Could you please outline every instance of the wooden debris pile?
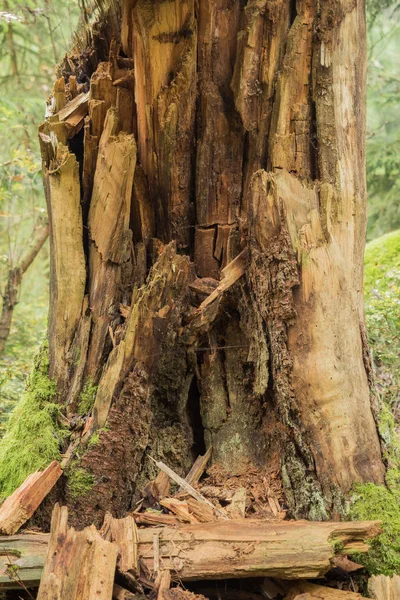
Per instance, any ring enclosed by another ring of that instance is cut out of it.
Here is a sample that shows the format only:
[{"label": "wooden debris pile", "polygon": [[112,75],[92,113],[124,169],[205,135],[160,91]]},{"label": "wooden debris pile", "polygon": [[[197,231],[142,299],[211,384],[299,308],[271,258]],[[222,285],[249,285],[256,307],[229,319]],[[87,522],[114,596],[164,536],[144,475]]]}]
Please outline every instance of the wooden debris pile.
[{"label": "wooden debris pile", "polygon": [[[201,481],[211,454],[211,450],[198,458],[184,480],[162,462],[154,461],[160,472],[143,490],[143,498],[131,513],[119,520],[106,513],[102,528],[98,530],[92,525],[79,532],[68,526],[68,508],[54,506],[50,534],[28,531],[15,535],[21,525],[26,522],[63,472],[57,463],[52,463],[45,471],[32,474],[0,508],[0,530],[11,535],[0,537],[0,590],[26,590],[31,598],[73,600],[94,599],[103,600],[220,600],[274,600],[360,600],[363,596],[349,586],[351,572],[362,567],[346,558],[346,554],[369,551],[366,541],[380,533],[379,522],[314,522],[286,520],[278,481],[272,473],[261,476],[254,468],[241,475],[229,477],[215,466],[210,469],[207,477]],[[371,584],[376,600],[391,600],[391,596],[381,594],[391,583],[378,581]],[[316,584],[328,573],[341,572],[342,581],[324,585]]]},{"label": "wooden debris pile", "polygon": [[[216,464],[207,470],[207,477],[200,482],[212,453],[211,447],[204,456],[199,456],[184,481],[162,462],[156,462],[156,466],[160,469],[158,476],[145,487],[142,498],[133,513],[136,523],[144,525],[168,525],[172,524],[208,522],[227,519],[242,518],[283,520],[287,516],[283,506],[283,496],[280,479],[275,472],[261,472],[250,465],[242,474],[230,475]],[[170,480],[179,487],[172,496]]]}]

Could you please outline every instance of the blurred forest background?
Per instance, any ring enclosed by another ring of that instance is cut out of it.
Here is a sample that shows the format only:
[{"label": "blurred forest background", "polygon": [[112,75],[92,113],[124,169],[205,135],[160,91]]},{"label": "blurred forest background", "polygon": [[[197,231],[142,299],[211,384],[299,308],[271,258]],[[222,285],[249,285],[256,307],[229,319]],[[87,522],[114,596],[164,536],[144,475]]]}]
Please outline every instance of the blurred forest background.
[{"label": "blurred forest background", "polygon": [[[21,261],[32,248],[32,240],[44,225],[46,217],[37,129],[44,116],[45,101],[51,91],[56,65],[73,43],[73,33],[90,18],[90,10],[83,0],[0,0],[0,293],[5,296],[10,275],[17,277]],[[369,0],[367,10],[368,29],[367,156],[367,173],[369,197],[369,215],[367,235],[365,290],[367,323],[380,392],[400,423],[400,121],[400,3],[392,0]],[[23,276],[13,316],[11,328],[4,350],[0,354],[0,438],[10,412],[20,397],[34,356],[45,336],[48,304],[49,250],[47,241]]]}]

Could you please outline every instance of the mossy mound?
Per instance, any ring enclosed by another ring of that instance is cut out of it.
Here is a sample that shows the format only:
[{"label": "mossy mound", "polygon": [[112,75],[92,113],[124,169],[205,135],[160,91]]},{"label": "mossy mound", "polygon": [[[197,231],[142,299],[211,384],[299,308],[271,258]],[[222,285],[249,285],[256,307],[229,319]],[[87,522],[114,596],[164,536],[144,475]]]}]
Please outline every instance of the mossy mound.
[{"label": "mossy mound", "polygon": [[365,290],[367,294],[377,285],[381,288],[387,285],[385,280],[388,273],[393,269],[400,270],[400,230],[398,230],[384,235],[368,243],[366,247],[364,260],[365,266],[364,278]]},{"label": "mossy mound", "polygon": [[399,363],[400,335],[400,231],[395,231],[378,238],[367,245],[365,253],[365,274],[364,281],[367,327],[376,369],[376,377],[382,403],[379,419],[379,432],[385,448],[384,455],[388,469],[386,476],[387,487],[370,483],[356,486],[349,515],[351,519],[370,520],[381,520],[383,524],[383,533],[373,540],[369,554],[357,556],[357,560],[366,567],[369,573],[390,575],[400,572],[400,441],[398,432],[400,417],[397,410],[400,388],[400,367]]},{"label": "mossy mound", "polygon": [[350,515],[353,520],[381,520],[383,524],[383,533],[371,542],[371,548],[368,554],[357,556],[357,561],[361,562],[371,574],[380,574],[391,575],[400,572],[400,503],[398,494],[385,487],[369,483],[356,486]]},{"label": "mossy mound", "polygon": [[47,346],[44,345],[35,361],[34,368],[29,378],[26,390],[13,412],[10,418],[5,435],[0,442],[0,500],[2,500],[14,491],[25,479],[28,475],[36,470],[45,468],[52,460],[60,459],[60,444],[68,432],[57,423],[57,417],[60,411],[59,405],[55,403],[56,389],[55,383],[49,379],[48,374],[49,361],[48,357]]}]

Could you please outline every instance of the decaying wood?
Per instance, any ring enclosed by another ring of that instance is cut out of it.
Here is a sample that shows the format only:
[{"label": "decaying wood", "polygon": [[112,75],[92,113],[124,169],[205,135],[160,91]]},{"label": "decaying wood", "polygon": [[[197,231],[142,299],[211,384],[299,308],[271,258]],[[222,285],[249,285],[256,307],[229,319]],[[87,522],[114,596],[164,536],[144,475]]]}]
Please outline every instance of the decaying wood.
[{"label": "decaying wood", "polygon": [[206,469],[208,463],[211,457],[212,453],[212,446],[210,446],[207,451],[203,456],[198,456],[189,472],[185,478],[185,481],[191,485],[196,484],[200,479]]},{"label": "decaying wood", "polygon": [[286,596],[284,600],[366,600],[366,597],[358,593],[352,591],[342,590],[314,584],[307,582],[300,582],[293,587]]},{"label": "decaying wood", "polygon": [[94,527],[89,527],[80,532],[68,527],[68,508],[56,505],[53,511],[46,561],[41,579],[37,599],[42,600],[80,600],[84,598],[92,598],[110,600],[112,595],[118,548],[116,544],[103,539]]},{"label": "decaying wood", "polygon": [[189,511],[188,503],[184,501],[179,500],[175,498],[163,498],[160,502],[161,506],[166,508],[176,515],[180,522],[197,523],[199,522],[197,518]]},{"label": "decaying wood", "polygon": [[8,535],[12,535],[16,533],[23,524],[30,518],[61,476],[63,471],[57,461],[53,461],[45,470],[36,472],[30,475],[3,503],[0,508],[0,533]]},{"label": "decaying wood", "polygon": [[[346,554],[353,551],[366,552],[368,548],[366,541],[376,536],[380,530],[379,522],[351,522],[347,523],[325,522],[276,522],[254,521],[248,519],[239,521],[223,521],[171,527],[153,527],[138,530],[138,556],[141,564],[154,574],[154,536],[158,537],[159,570],[170,569],[173,579],[181,580],[216,579],[256,577],[276,577],[284,579],[304,579],[321,577],[330,569],[331,561],[340,546],[340,554]],[[88,550],[88,539],[93,540],[94,548],[100,538],[100,547],[111,556],[109,560],[114,571],[118,552],[117,545],[103,540],[92,526],[79,533],[67,528],[65,511],[57,507],[54,512],[54,526],[52,531],[65,531],[65,540],[72,542],[76,548],[70,556],[68,548],[62,544],[56,556],[52,554],[56,541],[53,534],[46,573],[50,575],[51,570],[61,575],[61,557],[65,555],[65,564],[71,564],[70,573],[75,568],[75,577],[81,576],[94,556],[93,552]],[[20,534],[11,538],[0,537],[1,574],[0,583],[4,590],[16,586],[6,575],[6,564],[22,565],[18,572],[22,581],[30,581],[32,585],[38,585],[46,549],[45,541],[50,538],[46,533],[37,536]],[[77,555],[77,547],[81,556],[82,570],[77,570],[77,562],[71,562]],[[63,586],[62,579],[57,579],[57,586]]]},{"label": "decaying wood", "polygon": [[51,276],[53,283],[49,307],[49,332],[50,376],[58,380],[60,392],[70,379],[70,371],[73,365],[73,359],[70,352],[78,325],[80,320],[85,291],[86,273],[85,258],[83,246],[83,225],[80,198],[79,166],[75,156],[62,144],[58,144],[56,152],[48,166],[44,166],[44,177],[50,228]]},{"label": "decaying wood", "polygon": [[[19,578],[27,587],[38,587],[45,562],[48,544],[49,535],[42,533],[27,533],[8,537],[0,536],[0,589],[21,589],[21,585],[18,581]],[[17,572],[18,578],[14,577]]]},{"label": "decaying wood", "polygon": [[400,596],[400,576],[395,574],[391,577],[382,575],[372,576],[368,582],[368,590],[370,597],[376,600],[397,600]]},{"label": "decaying wood", "polygon": [[143,525],[168,525],[170,526],[179,524],[179,520],[173,516],[151,511],[147,511],[143,513],[134,514],[134,518],[136,523]]},{"label": "decaying wood", "polygon": [[188,497],[186,501],[190,512],[199,522],[209,522],[217,520],[218,516],[215,512],[213,508],[193,498]]},{"label": "decaying wood", "polygon": [[155,479],[150,482],[145,486],[144,490],[144,494],[151,505],[155,504],[161,499],[168,495],[170,491],[170,481],[168,475],[162,471],[160,471]]},{"label": "decaying wood", "polygon": [[112,598],[114,600],[144,600],[144,596],[142,595],[133,593],[116,584],[115,583],[113,587]]},{"label": "decaying wood", "polygon": [[178,475],[169,467],[161,461],[154,461],[157,467],[167,474],[170,478],[194,498],[200,502],[203,502],[217,512],[221,517],[226,519],[228,518],[225,513],[216,507],[206,498],[196,490],[188,483]]},{"label": "decaying wood", "polygon": [[[291,518],[326,519],[355,482],[384,482],[384,465],[369,390],[372,378],[364,332],[362,271],[365,222],[365,26],[362,3],[337,0],[334,11],[330,3],[251,0],[247,2],[176,0],[157,2],[125,0],[120,14],[110,5],[98,43],[68,63],[67,74],[56,81],[48,117],[40,133],[50,217],[51,245],[50,376],[56,380],[60,399],[67,399],[70,412],[78,411],[78,395],[87,382],[98,386],[90,424],[81,441],[83,447],[100,430],[98,448],[90,447],[79,460],[96,480],[91,496],[74,500],[75,514],[89,524],[102,510],[125,515],[131,499],[155,473],[146,452],[166,461],[180,474],[187,472],[195,445],[213,447],[213,462],[238,475],[250,465],[279,469]],[[117,494],[109,494],[102,482],[101,451]],[[91,77],[89,93],[76,83],[83,72]],[[83,138],[76,134],[67,151],[66,138],[84,124]],[[279,506],[270,496],[270,511],[279,515]]]},{"label": "decaying wood", "polygon": [[[293,522],[267,523],[260,521],[242,520],[244,521],[223,521],[159,529],[160,568],[168,568],[182,580],[215,579],[266,576],[286,579],[309,578],[318,578],[330,569],[330,560],[335,554],[334,541],[344,545],[340,552],[345,554],[354,550],[368,551],[365,540],[376,535],[381,530],[377,522],[361,523],[329,523]],[[139,532],[139,555],[146,566],[153,571],[153,543],[154,529],[146,529]]]},{"label": "decaying wood", "polygon": [[202,312],[212,303],[234,284],[244,273],[248,264],[249,256],[248,250],[246,247],[242,252],[225,267],[221,272],[221,281],[217,287],[200,305],[198,311]]},{"label": "decaying wood", "polygon": [[363,565],[357,563],[351,560],[345,556],[336,556],[332,562],[332,566],[338,569],[343,572],[347,573],[351,573],[358,570],[362,569]]},{"label": "decaying wood", "polygon": [[[105,343],[108,335],[121,274],[121,265],[127,258],[130,236],[128,232],[133,178],[136,162],[136,146],[134,137],[123,132],[118,132],[119,114],[116,108],[110,108],[107,113],[101,138],[99,144],[99,149],[88,220],[90,233],[90,260],[94,276],[90,282],[90,304],[93,323],[86,368],[92,379],[97,380]],[[112,217],[118,215],[117,220]]]},{"label": "decaying wood", "polygon": [[171,582],[171,574],[169,570],[165,569],[159,572],[156,579],[155,584],[155,588],[157,592],[157,600],[164,600],[164,592],[170,588]]},{"label": "decaying wood", "polygon": [[136,577],[138,574],[138,534],[136,525],[132,516],[128,516],[122,519],[115,519],[110,514],[106,514],[103,526],[101,532],[103,538],[109,541],[116,543],[118,548],[118,568],[123,574],[130,573]]},{"label": "decaying wood", "polygon": [[238,488],[235,492],[233,496],[230,504],[227,508],[227,512],[228,512],[231,518],[244,518],[246,509],[246,488]]}]

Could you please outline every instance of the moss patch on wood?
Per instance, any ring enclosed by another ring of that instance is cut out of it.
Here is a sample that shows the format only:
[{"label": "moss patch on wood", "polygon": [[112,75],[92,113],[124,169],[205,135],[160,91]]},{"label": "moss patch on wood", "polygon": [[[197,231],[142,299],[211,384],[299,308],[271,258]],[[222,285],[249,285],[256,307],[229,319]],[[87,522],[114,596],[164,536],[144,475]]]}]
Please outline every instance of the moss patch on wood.
[{"label": "moss patch on wood", "polygon": [[70,466],[67,473],[68,481],[68,490],[70,494],[71,498],[76,499],[86,494],[91,491],[95,483],[95,479],[93,475],[86,469],[79,466],[79,461],[73,461]]},{"label": "moss patch on wood", "polygon": [[69,431],[57,423],[57,417],[60,412],[60,406],[55,403],[56,393],[56,385],[48,376],[49,362],[47,344],[43,344],[34,364],[34,368],[28,380],[26,391],[12,413],[6,432],[0,443],[0,501],[9,495],[34,471],[44,469],[51,461],[60,459],[60,445]]},{"label": "moss patch on wood", "polygon": [[82,391],[80,395],[79,402],[78,410],[80,415],[90,413],[94,405],[95,400],[98,386],[94,385],[90,379],[86,381],[86,382]]}]

